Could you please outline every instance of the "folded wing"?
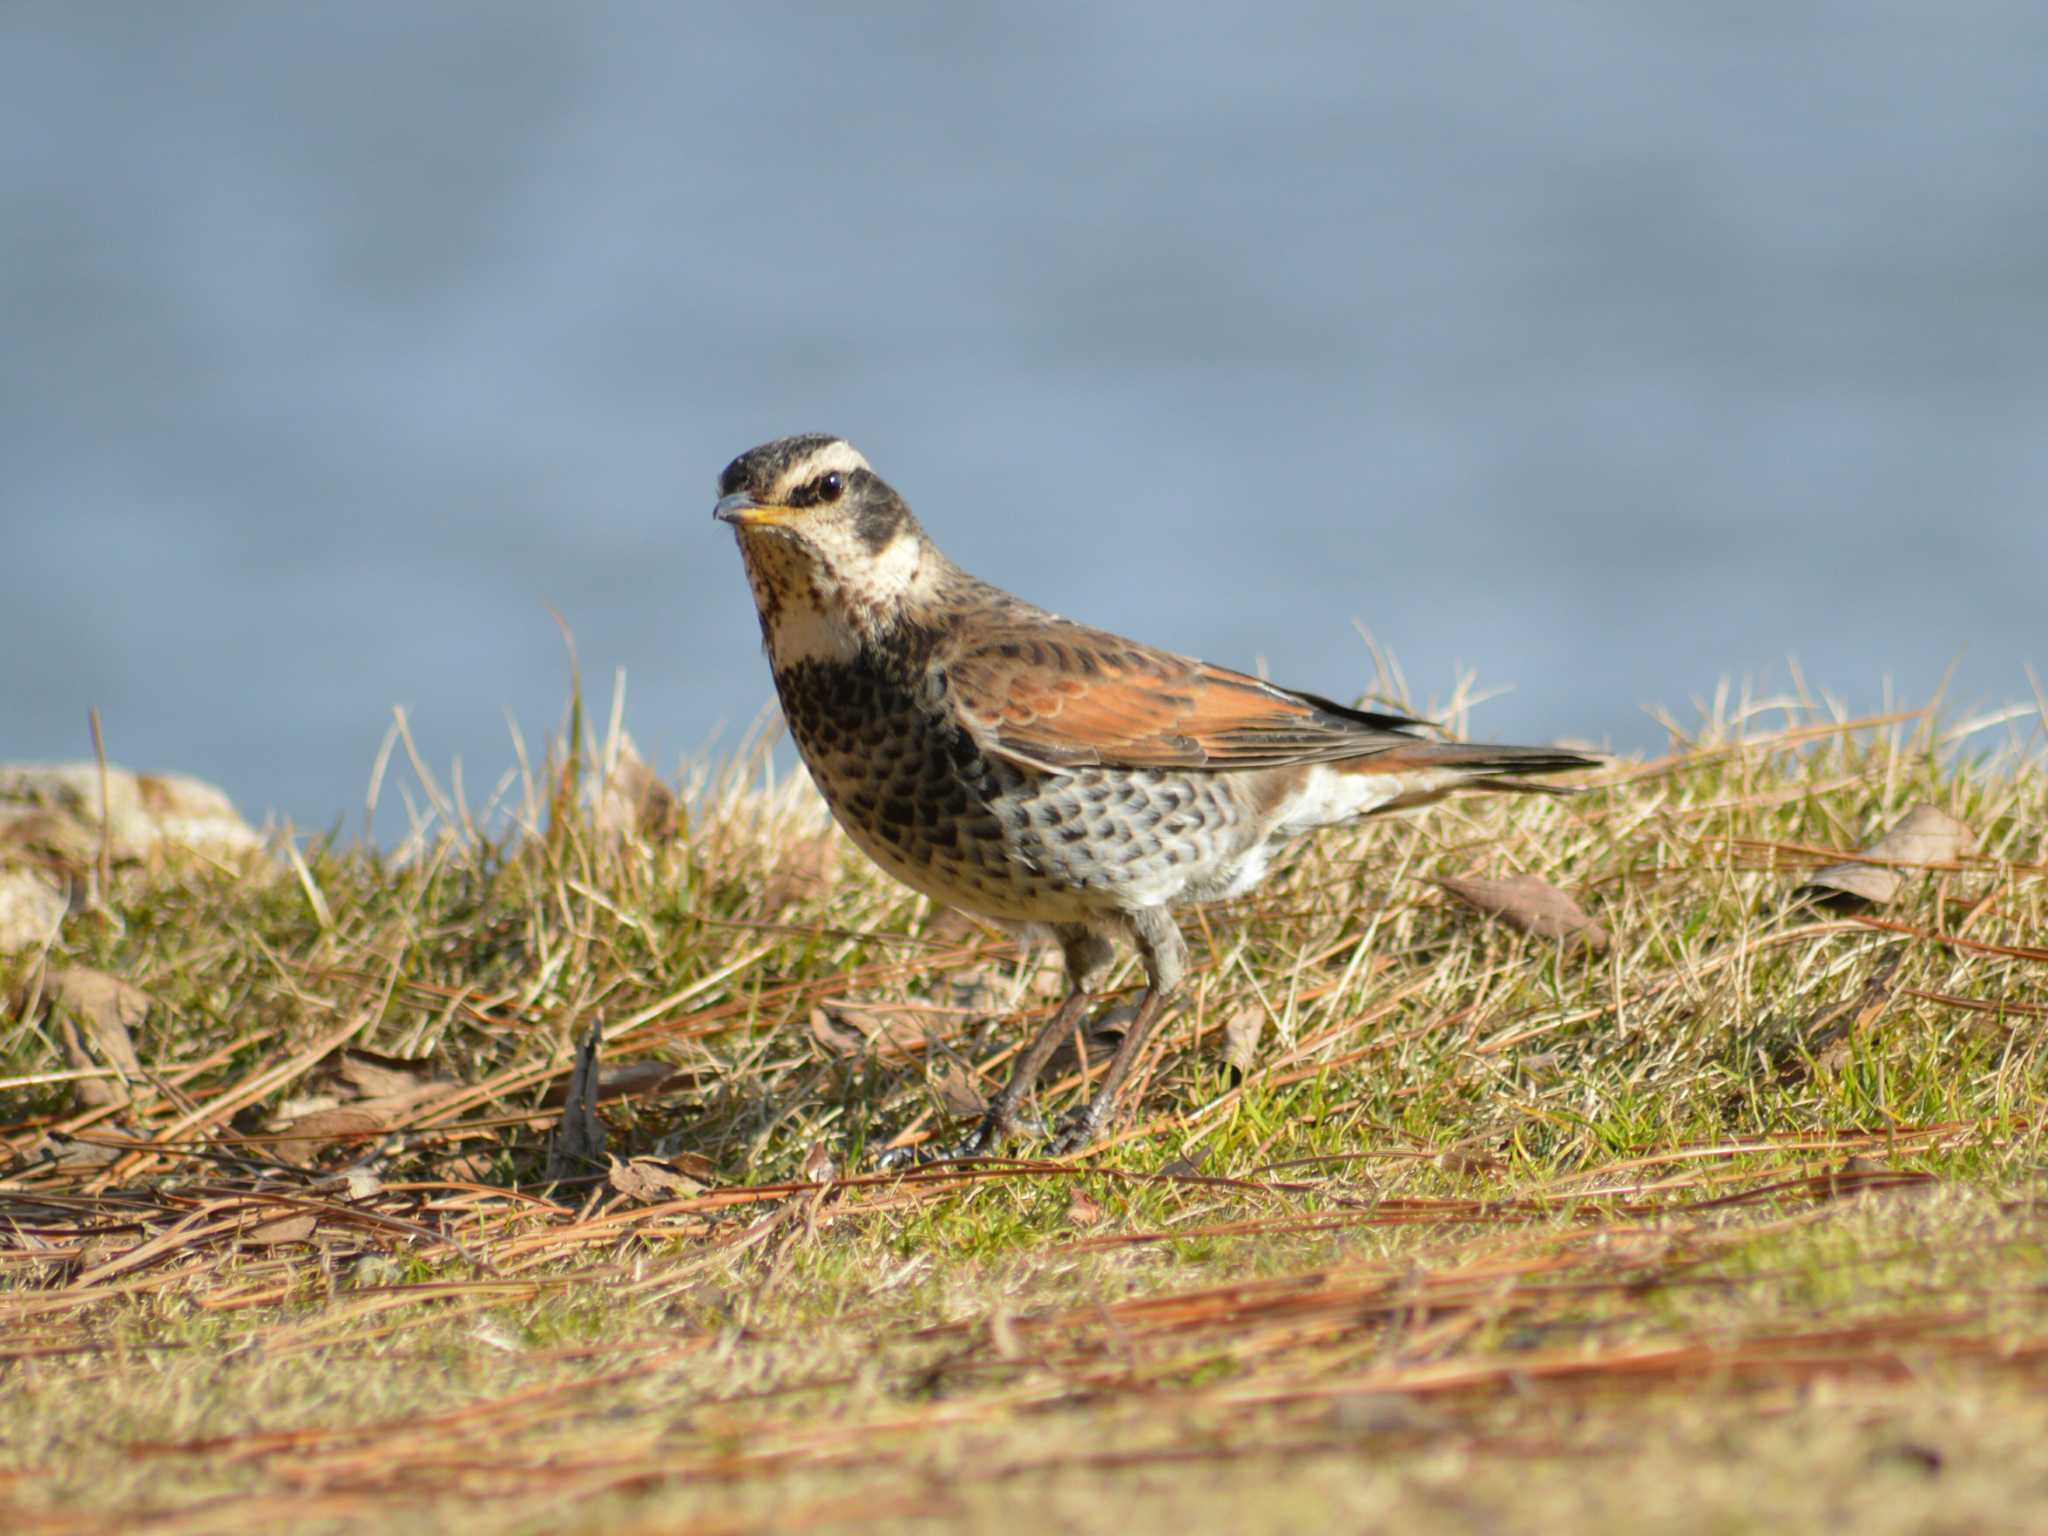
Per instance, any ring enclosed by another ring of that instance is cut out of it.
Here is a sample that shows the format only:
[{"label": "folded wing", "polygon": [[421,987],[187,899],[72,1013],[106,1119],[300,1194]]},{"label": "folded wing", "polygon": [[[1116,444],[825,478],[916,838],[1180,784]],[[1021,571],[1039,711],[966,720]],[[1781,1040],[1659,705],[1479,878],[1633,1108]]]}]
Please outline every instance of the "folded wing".
[{"label": "folded wing", "polygon": [[945,690],[984,752],[1053,771],[1094,766],[1228,770],[1357,759],[1429,744],[1414,733],[1421,722],[1396,715],[1362,711],[1072,623],[1039,619],[1031,623],[977,629],[971,640],[940,649],[933,659],[934,680]]}]

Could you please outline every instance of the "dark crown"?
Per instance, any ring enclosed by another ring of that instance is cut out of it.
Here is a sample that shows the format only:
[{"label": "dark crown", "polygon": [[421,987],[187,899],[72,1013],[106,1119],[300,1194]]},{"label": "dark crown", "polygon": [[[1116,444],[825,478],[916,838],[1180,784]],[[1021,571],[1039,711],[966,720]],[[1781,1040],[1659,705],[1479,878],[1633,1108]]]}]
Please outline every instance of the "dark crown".
[{"label": "dark crown", "polygon": [[743,491],[764,498],[773,492],[794,464],[841,440],[832,435],[815,433],[788,436],[751,449],[732,460],[720,475],[719,492],[721,496]]}]

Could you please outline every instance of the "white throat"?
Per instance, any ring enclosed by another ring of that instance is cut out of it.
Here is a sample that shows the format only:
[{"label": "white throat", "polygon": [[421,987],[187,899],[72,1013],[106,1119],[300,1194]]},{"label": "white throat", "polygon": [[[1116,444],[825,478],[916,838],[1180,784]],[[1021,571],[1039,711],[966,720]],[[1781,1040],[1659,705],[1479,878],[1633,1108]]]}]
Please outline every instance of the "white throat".
[{"label": "white throat", "polygon": [[785,595],[766,622],[766,641],[772,662],[779,669],[806,661],[845,662],[855,658],[860,648],[861,636],[838,607],[819,602],[811,586],[803,585]]},{"label": "white throat", "polygon": [[930,547],[908,532],[896,538],[877,553],[852,538],[832,540],[807,552],[775,536],[746,540],[743,545],[749,578],[763,619],[764,637],[773,663],[780,668],[806,661],[841,662],[851,660],[905,601],[916,599],[933,587],[938,561],[926,558]]}]

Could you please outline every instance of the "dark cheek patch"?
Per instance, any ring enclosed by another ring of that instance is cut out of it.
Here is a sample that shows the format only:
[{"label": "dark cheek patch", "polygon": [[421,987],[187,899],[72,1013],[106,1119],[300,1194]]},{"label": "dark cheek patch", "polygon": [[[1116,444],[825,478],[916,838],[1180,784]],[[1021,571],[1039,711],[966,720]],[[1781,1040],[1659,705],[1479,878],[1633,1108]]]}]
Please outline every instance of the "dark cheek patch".
[{"label": "dark cheek patch", "polygon": [[861,509],[855,525],[856,533],[871,553],[879,554],[892,541],[901,525],[900,515],[894,506],[885,503],[880,505],[869,504]]}]

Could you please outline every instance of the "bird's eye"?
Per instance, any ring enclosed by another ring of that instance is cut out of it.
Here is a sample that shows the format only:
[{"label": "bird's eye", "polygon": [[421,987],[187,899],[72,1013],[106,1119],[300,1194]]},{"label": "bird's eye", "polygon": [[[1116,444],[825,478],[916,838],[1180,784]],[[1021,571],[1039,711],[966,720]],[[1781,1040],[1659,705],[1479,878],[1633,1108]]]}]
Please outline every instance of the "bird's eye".
[{"label": "bird's eye", "polygon": [[817,483],[817,494],[821,502],[829,503],[837,501],[842,495],[844,488],[842,476],[836,472],[825,474]]}]

